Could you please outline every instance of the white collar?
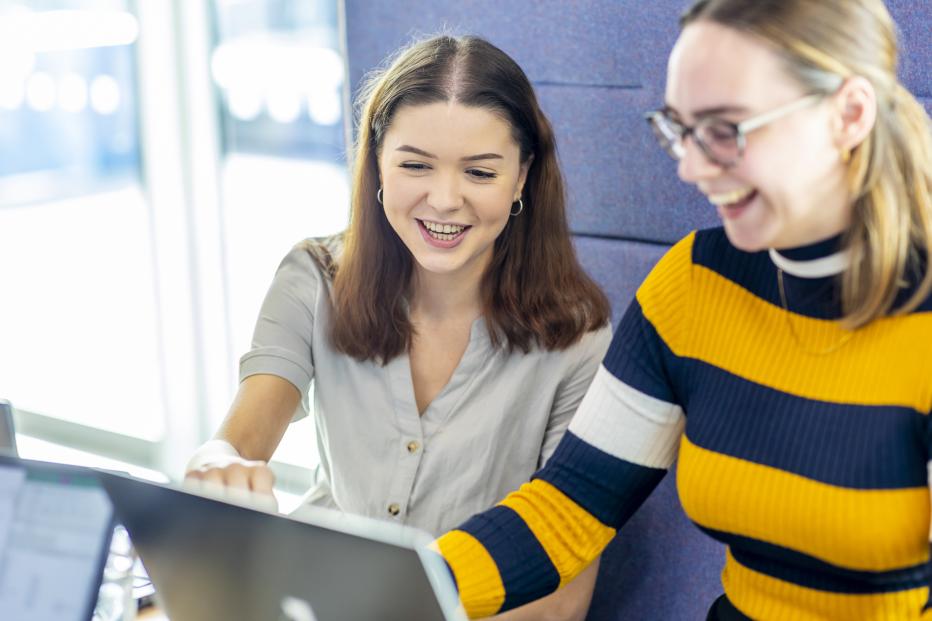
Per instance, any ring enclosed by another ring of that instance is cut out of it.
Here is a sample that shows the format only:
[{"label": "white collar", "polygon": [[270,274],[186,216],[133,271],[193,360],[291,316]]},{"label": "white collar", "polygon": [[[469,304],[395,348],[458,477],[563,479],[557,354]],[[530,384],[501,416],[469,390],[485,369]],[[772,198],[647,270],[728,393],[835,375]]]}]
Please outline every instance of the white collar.
[{"label": "white collar", "polygon": [[769,251],[769,256],[775,265],[786,273],[796,277],[814,279],[837,275],[841,273],[850,266],[850,252],[846,249],[840,251],[828,256],[815,259],[802,261],[788,259],[772,247]]}]

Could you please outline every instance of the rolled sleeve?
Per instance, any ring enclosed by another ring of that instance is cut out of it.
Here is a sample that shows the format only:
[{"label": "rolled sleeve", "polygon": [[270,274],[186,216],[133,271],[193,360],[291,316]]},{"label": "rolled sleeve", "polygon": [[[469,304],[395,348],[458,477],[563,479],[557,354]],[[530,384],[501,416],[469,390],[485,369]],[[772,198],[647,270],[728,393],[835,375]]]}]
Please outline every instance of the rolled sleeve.
[{"label": "rolled sleeve", "polygon": [[295,414],[295,420],[306,415],[309,388],[314,375],[314,365],[312,349],[316,308],[323,284],[323,277],[307,250],[305,244],[298,244],[284,259],[280,265],[262,305],[254,330],[251,350],[240,358],[239,382],[252,375],[263,374],[275,375],[291,383],[300,391],[302,405]]}]

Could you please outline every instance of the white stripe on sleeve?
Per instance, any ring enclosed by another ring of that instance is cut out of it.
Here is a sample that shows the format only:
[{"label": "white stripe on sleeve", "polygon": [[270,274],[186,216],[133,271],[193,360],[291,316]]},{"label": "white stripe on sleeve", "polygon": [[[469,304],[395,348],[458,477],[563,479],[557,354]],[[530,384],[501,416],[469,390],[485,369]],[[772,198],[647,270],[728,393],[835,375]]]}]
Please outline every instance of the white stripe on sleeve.
[{"label": "white stripe on sleeve", "polygon": [[669,468],[674,461],[685,424],[685,417],[681,407],[655,398],[639,391],[613,376],[604,366],[600,366],[595,377],[569,426],[569,430],[582,440],[611,455],[639,465],[654,468]]}]

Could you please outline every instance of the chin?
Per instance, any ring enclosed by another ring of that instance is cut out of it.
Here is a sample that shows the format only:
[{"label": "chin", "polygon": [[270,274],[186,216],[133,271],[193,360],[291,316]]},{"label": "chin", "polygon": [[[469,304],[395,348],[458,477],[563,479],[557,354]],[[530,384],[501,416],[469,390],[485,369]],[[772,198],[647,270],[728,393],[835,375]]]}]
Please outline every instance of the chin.
[{"label": "chin", "polygon": [[729,242],[736,248],[745,252],[751,253],[769,249],[772,245],[773,237],[759,230],[748,230],[742,227],[734,226],[730,226],[726,222],[724,229]]},{"label": "chin", "polygon": [[415,257],[415,262],[419,268],[427,272],[438,275],[447,274],[457,271],[461,266],[460,262],[441,261],[433,260],[433,257]]}]

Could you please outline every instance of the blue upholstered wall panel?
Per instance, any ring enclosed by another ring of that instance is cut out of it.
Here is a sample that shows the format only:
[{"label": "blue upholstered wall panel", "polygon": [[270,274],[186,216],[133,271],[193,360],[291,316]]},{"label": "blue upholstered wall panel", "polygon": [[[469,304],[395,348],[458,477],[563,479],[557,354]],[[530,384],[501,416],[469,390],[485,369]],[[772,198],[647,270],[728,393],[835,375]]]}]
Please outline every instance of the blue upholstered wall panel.
[{"label": "blue upholstered wall panel", "polygon": [[381,61],[387,52],[417,36],[436,33],[446,28],[458,34],[470,33],[484,36],[514,56],[535,83],[583,84],[600,86],[639,85],[662,72],[668,45],[676,36],[676,19],[681,5],[677,2],[644,2],[640,0],[517,0],[510,2],[495,0],[440,1],[434,2],[347,0],[347,39],[353,44],[350,49],[350,78],[355,86],[364,72]]},{"label": "blue upholstered wall panel", "polygon": [[901,36],[900,40],[902,51],[900,73],[905,84],[916,95],[927,99],[932,97],[932,38],[929,33],[932,26],[932,3],[928,0],[887,0],[887,4],[899,28]]}]

